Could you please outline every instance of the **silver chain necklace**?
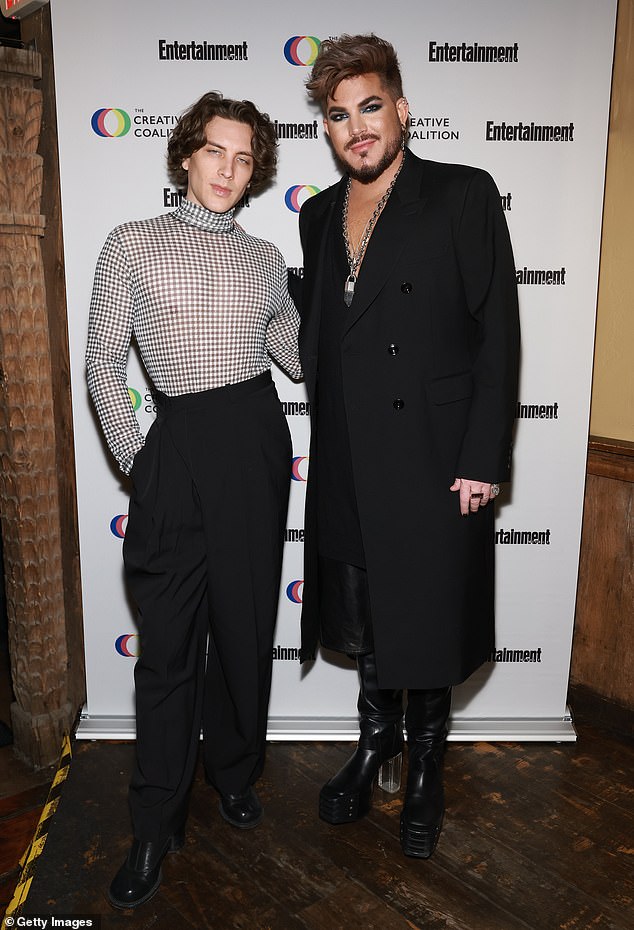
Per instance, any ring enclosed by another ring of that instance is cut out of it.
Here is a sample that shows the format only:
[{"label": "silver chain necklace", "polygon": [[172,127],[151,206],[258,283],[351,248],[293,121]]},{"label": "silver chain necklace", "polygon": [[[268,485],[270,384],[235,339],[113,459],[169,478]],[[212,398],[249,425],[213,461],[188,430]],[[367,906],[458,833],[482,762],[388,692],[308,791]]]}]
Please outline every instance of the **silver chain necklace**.
[{"label": "silver chain necklace", "polygon": [[357,277],[356,273],[361,261],[375,225],[390,195],[404,163],[403,158],[394,177],[387,189],[377,204],[366,225],[357,249],[353,253],[348,234],[348,210],[351,179],[348,177],[344,200],[342,218],[344,240],[347,260],[349,267],[349,274],[345,281],[344,292],[344,304],[349,308],[352,303]]}]

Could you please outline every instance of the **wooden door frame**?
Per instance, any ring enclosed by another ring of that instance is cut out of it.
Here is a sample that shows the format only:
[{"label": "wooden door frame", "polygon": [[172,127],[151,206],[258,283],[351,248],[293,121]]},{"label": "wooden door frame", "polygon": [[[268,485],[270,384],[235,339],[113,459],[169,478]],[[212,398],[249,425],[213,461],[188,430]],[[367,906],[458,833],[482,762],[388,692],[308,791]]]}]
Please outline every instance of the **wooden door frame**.
[{"label": "wooden door frame", "polygon": [[[74,449],[54,77],[50,8],[46,6],[21,21],[21,38],[27,49],[0,48],[0,85],[4,85],[7,103],[3,113],[7,123],[0,144],[0,176],[10,203],[0,205],[0,261],[4,267],[5,299],[3,305],[0,405],[5,435],[2,441],[0,487],[12,681],[15,698],[11,712],[15,751],[35,768],[48,766],[58,758],[62,733],[71,731],[86,695]],[[39,186],[40,203],[20,197],[19,185]],[[23,113],[15,102],[27,85],[34,91]],[[41,411],[31,405],[33,394],[41,398]],[[21,407],[28,404],[29,418],[20,419]],[[28,269],[21,263],[26,254]],[[25,299],[25,285],[31,296]]]}]

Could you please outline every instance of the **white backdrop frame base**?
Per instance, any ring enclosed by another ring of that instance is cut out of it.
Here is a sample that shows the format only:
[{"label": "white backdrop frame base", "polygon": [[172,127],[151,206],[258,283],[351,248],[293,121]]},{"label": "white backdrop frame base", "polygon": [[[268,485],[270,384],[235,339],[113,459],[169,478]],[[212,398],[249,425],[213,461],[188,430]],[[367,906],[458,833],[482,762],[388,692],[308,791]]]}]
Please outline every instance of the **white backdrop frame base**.
[{"label": "white backdrop frame base", "polygon": [[[573,742],[577,739],[569,707],[562,718],[452,718],[448,737],[449,741],[462,742],[491,741],[502,742]],[[338,717],[304,718],[279,716],[269,718],[267,740],[271,742],[296,741],[353,741],[359,737],[358,717]],[[105,739],[135,740],[135,718],[128,716],[93,716],[82,712],[76,734],[77,738],[90,740]]]}]

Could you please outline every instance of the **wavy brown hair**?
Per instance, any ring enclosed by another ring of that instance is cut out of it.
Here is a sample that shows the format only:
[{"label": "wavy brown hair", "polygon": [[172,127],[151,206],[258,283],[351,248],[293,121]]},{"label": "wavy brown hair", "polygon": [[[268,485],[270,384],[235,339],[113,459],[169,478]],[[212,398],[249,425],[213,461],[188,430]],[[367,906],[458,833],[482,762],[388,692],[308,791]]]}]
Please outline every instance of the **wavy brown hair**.
[{"label": "wavy brown hair", "polygon": [[254,160],[254,169],[250,184],[251,193],[257,193],[269,184],[275,175],[277,166],[277,141],[275,129],[269,115],[259,111],[251,101],[225,98],[218,92],[207,92],[182,114],[170,136],[167,149],[167,168],[173,183],[180,189],[187,188],[187,171],[181,166],[184,160],[206,145],[206,126],[215,117],[220,117],[249,125],[252,130],[252,148]]},{"label": "wavy brown hair", "polygon": [[397,54],[391,43],[373,34],[351,36],[345,34],[336,39],[323,40],[306,86],[310,97],[325,111],[328,98],[332,98],[339,83],[345,79],[369,73],[377,73],[383,86],[395,100],[403,97],[402,79]]}]

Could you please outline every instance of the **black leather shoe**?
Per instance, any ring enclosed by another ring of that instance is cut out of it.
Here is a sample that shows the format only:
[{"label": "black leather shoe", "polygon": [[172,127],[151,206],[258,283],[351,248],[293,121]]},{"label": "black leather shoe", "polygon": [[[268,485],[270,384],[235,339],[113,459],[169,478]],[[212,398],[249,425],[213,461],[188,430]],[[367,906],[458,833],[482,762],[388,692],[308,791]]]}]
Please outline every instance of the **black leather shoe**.
[{"label": "black leather shoe", "polygon": [[154,842],[134,839],[126,860],[115,876],[108,891],[109,902],[115,907],[125,909],[136,907],[148,901],[158,890],[162,879],[161,864],[166,854],[180,849],[184,843],[184,833],[180,831],[171,837],[161,846]]},{"label": "black leather shoe", "polygon": [[239,829],[249,829],[255,827],[263,818],[263,809],[254,789],[250,787],[245,793],[237,795],[222,795],[219,806],[221,815],[228,822]]}]

